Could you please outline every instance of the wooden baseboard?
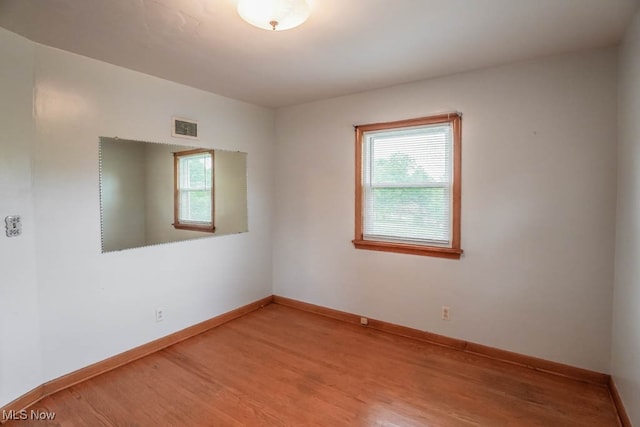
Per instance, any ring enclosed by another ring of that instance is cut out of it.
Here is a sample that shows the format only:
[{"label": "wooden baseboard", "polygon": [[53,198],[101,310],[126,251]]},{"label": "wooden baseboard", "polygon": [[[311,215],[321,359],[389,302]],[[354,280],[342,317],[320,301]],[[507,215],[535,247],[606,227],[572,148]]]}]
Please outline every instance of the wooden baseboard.
[{"label": "wooden baseboard", "polygon": [[[526,367],[537,370],[604,386],[609,386],[610,375],[525,355],[441,335],[369,318],[367,327],[381,331],[451,348],[501,361]],[[361,316],[354,314],[274,295],[273,302],[279,304],[355,324],[360,324]]]},{"label": "wooden baseboard", "polygon": [[626,411],[613,377],[611,377],[608,385],[613,404],[617,412],[622,427],[633,427]]},{"label": "wooden baseboard", "polygon": [[43,387],[40,385],[30,391],[4,406],[5,407],[0,408],[0,424],[4,424],[8,419],[4,417],[6,413],[18,412],[36,403],[43,398],[42,391]]},{"label": "wooden baseboard", "polygon": [[[107,372],[190,338],[254,311],[271,303],[272,295],[225,313],[205,321],[132,349],[47,382],[11,402],[0,409],[0,414],[12,411],[18,411],[28,408],[47,396],[99,375]],[[0,416],[0,425],[5,421]]]}]

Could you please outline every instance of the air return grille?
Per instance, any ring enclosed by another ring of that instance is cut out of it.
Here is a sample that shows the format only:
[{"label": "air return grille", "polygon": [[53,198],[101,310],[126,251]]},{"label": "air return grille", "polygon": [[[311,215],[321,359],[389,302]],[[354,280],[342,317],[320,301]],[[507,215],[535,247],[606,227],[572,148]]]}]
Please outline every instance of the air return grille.
[{"label": "air return grille", "polygon": [[198,125],[197,121],[190,120],[182,118],[174,117],[172,119],[173,124],[172,127],[172,136],[177,137],[193,139],[198,139]]}]

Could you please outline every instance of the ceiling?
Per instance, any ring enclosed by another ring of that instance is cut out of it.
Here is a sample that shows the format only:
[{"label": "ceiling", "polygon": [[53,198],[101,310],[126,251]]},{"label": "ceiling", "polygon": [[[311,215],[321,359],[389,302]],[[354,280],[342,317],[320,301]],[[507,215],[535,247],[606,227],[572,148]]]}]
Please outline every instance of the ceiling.
[{"label": "ceiling", "polygon": [[0,26],[37,42],[229,97],[269,107],[278,107],[338,96],[418,80],[565,52],[613,45],[619,42],[638,5],[634,0],[312,0],[312,15],[306,23],[292,30],[273,32],[254,28],[240,19],[236,11],[236,0],[0,0]]}]

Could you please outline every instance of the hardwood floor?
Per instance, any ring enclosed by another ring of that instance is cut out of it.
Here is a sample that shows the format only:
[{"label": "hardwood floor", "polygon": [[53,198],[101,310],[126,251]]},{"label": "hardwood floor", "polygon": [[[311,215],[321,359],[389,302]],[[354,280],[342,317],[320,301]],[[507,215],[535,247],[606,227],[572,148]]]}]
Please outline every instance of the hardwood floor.
[{"label": "hardwood floor", "polygon": [[9,421],[5,426],[282,426],[296,425],[343,426],[619,426],[607,388],[536,371],[443,347],[380,332],[271,303],[261,309],[176,345],[43,399],[33,410],[55,412],[54,421],[31,420]]}]

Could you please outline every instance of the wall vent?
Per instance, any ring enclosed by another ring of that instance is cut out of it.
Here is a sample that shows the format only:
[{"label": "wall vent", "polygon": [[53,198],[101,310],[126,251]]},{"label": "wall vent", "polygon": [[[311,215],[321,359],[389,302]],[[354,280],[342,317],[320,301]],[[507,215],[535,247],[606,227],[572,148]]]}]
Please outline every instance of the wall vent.
[{"label": "wall vent", "polygon": [[192,139],[198,139],[198,122],[192,120],[176,117],[172,117],[172,136],[176,137]]}]

